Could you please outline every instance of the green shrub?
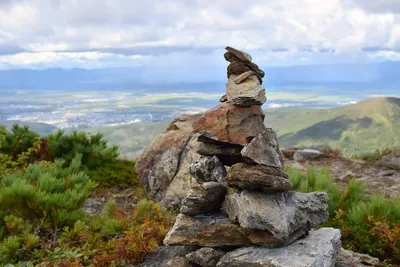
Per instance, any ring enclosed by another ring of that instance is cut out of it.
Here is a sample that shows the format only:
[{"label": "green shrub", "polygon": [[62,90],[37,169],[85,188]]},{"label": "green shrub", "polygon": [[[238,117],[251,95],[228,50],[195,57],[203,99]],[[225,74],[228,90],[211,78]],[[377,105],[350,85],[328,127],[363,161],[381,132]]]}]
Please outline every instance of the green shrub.
[{"label": "green shrub", "polygon": [[29,127],[25,126],[21,126],[14,124],[10,132],[6,130],[5,126],[0,126],[0,152],[8,155],[14,158],[21,153],[26,152],[28,149],[33,147],[35,143],[39,140],[39,135],[34,132],[29,130]]},{"label": "green shrub", "polygon": [[118,146],[113,146],[109,147],[106,140],[103,139],[103,135],[99,133],[93,135],[83,132],[74,131],[68,135],[60,130],[53,134],[49,135],[44,139],[48,142],[48,146],[54,159],[65,159],[65,164],[69,164],[77,155],[81,155],[82,165],[87,168],[90,169],[100,166],[105,162],[114,161],[118,156]]},{"label": "green shrub", "polygon": [[373,195],[369,198],[365,197],[365,188],[363,184],[356,180],[350,180],[346,188],[341,192],[331,177],[329,169],[323,169],[319,171],[311,167],[305,174],[293,169],[287,168],[294,191],[307,192],[320,191],[327,192],[329,198],[328,205],[329,205],[330,217],[329,221],[320,227],[333,227],[341,229],[343,247],[357,252],[370,254],[383,260],[387,260],[396,264],[400,264],[400,198],[388,199],[381,195]]},{"label": "green shrub", "polygon": [[116,185],[125,185],[129,186],[136,187],[140,185],[140,181],[138,176],[135,171],[134,166],[135,162],[126,160],[114,160],[105,162],[99,166],[87,172],[91,179],[97,183],[98,183],[100,188],[108,188],[112,187]]}]

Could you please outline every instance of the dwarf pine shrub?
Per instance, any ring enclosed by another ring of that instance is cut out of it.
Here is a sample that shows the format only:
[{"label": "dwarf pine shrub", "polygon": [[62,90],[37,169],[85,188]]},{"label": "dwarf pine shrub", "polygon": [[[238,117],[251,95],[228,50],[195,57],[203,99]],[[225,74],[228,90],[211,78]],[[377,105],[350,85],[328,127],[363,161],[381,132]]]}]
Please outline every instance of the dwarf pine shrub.
[{"label": "dwarf pine shrub", "polygon": [[293,190],[303,192],[309,192],[320,191],[327,192],[329,199],[328,203],[330,214],[330,219],[321,227],[333,227],[341,229],[343,247],[361,253],[366,253],[395,264],[400,264],[400,198],[389,199],[379,194],[375,194],[370,197],[365,197],[365,186],[360,182],[354,179],[349,181],[347,187],[341,192],[338,187],[333,181],[329,169],[322,169],[319,171],[311,167],[305,174],[294,169],[286,168],[293,185]]}]

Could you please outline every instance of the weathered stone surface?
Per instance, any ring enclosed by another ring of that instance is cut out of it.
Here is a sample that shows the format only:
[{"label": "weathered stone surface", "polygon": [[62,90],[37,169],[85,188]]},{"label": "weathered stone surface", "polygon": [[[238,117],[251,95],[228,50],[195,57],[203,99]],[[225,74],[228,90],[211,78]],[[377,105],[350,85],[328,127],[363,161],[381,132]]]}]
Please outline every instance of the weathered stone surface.
[{"label": "weathered stone surface", "polygon": [[327,203],[328,198],[326,193],[318,192],[310,193],[288,192],[269,194],[261,192],[252,192],[246,190],[226,196],[223,206],[223,210],[228,214],[230,219],[234,222],[238,222],[242,228],[263,230],[269,232],[277,239],[278,243],[271,243],[270,246],[280,246],[289,244],[308,233],[309,230],[328,220],[329,216]]},{"label": "weathered stone surface", "polygon": [[227,189],[225,186],[217,182],[206,182],[200,185],[197,185],[191,188],[186,198],[182,199],[182,204],[180,212],[189,215],[198,214],[204,212],[208,212],[220,209],[221,205],[224,200]]},{"label": "weathered stone surface", "polygon": [[301,150],[298,150],[294,153],[293,158],[295,161],[299,162],[303,162],[311,160],[315,160],[320,158],[324,156],[323,155],[320,151],[312,149],[305,149]]},{"label": "weathered stone surface", "polygon": [[332,228],[322,228],[316,231],[311,231],[309,235],[303,239],[299,240],[292,244],[286,247],[272,249],[259,247],[252,247],[240,248],[226,254],[222,257],[217,265],[219,267],[305,267],[334,267],[337,260],[341,245],[340,236],[340,231]]},{"label": "weathered stone surface", "polygon": [[218,262],[223,255],[226,255],[223,251],[215,249],[208,247],[204,247],[194,252],[187,254],[186,257],[189,261],[197,264],[201,266],[202,267],[215,267]]},{"label": "weathered stone surface", "polygon": [[214,108],[205,112],[193,125],[194,130],[204,136],[211,140],[233,144],[240,145],[247,145],[249,139],[253,138],[266,129],[264,123],[263,125],[264,115],[260,106],[255,105],[248,108],[236,106],[229,102],[225,102]]},{"label": "weathered stone surface", "polygon": [[249,76],[239,84],[235,82],[237,78],[241,78],[239,77],[249,72],[245,72],[239,76],[235,75],[230,76],[226,85],[227,93],[227,99],[233,103],[233,104],[238,106],[249,107],[253,105],[261,105],[265,103],[266,99],[265,91],[264,87],[260,85],[258,78],[254,75]]},{"label": "weathered stone surface", "polygon": [[189,260],[184,257],[178,257],[171,259],[166,265],[166,267],[195,267],[195,265],[191,263],[190,262]]},{"label": "weathered stone surface", "polygon": [[[240,145],[232,145],[227,143],[215,142],[205,141],[207,142],[202,142],[198,144],[198,148],[197,152],[202,155],[209,155],[211,156],[216,155],[219,159],[224,165],[229,166],[240,162],[244,162],[244,159],[242,158],[241,151],[244,147]],[[205,137],[198,139],[206,139]]]},{"label": "weathered stone surface", "polygon": [[[197,139],[190,143],[193,136],[193,130],[192,125],[202,114],[194,115],[183,115],[174,120],[165,132],[156,136],[156,137],[138,159],[135,167],[143,186],[149,197],[158,201],[163,200],[166,192],[170,186],[171,182],[178,176],[183,182],[182,187],[186,188],[189,183],[188,165],[184,170],[182,163],[193,160],[186,157],[189,153],[194,158],[198,157],[192,154],[192,147],[197,146]],[[177,193],[177,202],[185,196],[187,191],[181,193]]]},{"label": "weathered stone surface", "polygon": [[202,157],[199,161],[195,162],[190,165],[190,174],[195,178],[198,183],[210,182],[215,181],[213,182],[225,183],[226,177],[227,172],[224,166],[218,158],[217,156],[205,156],[207,157]]},{"label": "weathered stone surface", "polygon": [[382,156],[382,157],[377,163],[380,165],[400,170],[400,150],[396,150],[398,151],[394,151],[387,155]]},{"label": "weathered stone surface", "polygon": [[239,246],[250,245],[251,241],[247,237],[242,231],[238,225],[231,223],[228,217],[222,214],[196,215],[191,217],[183,214],[179,214],[176,219],[174,226],[167,235],[164,240],[164,245],[189,245],[213,247],[228,246]]},{"label": "weathered stone surface", "polygon": [[198,134],[194,134],[189,141],[184,149],[180,155],[180,164],[177,172],[173,179],[165,191],[164,196],[162,200],[163,205],[167,207],[174,207],[179,206],[182,199],[186,197],[187,193],[192,187],[197,185],[196,180],[191,178],[189,171],[189,166],[194,162],[198,161],[202,156],[196,152],[198,150],[199,142],[197,142]]},{"label": "weathered stone surface", "polygon": [[380,262],[379,259],[369,256],[369,255],[357,253],[352,251],[341,248],[338,260],[336,264],[336,267],[350,267],[348,266],[354,267],[375,266],[380,266]]},{"label": "weathered stone surface", "polygon": [[262,165],[252,165],[245,163],[239,163],[234,165],[229,169],[227,177],[227,183],[229,187],[232,187],[240,190],[244,189],[255,190],[260,189],[264,191],[269,193],[274,192],[281,192],[290,190],[293,187],[289,179],[289,176],[280,169],[276,168],[267,167]]},{"label": "weathered stone surface", "polygon": [[187,254],[197,250],[199,248],[195,246],[160,246],[156,248],[156,251],[145,256],[144,262],[140,264],[135,265],[133,266],[140,267],[156,267],[167,266],[168,262],[178,257],[185,257]]},{"label": "weathered stone surface", "polygon": [[278,141],[275,132],[271,128],[267,128],[265,131],[257,135],[248,145],[244,147],[241,153],[245,161],[251,164],[258,164],[268,166],[270,167],[283,168],[283,158],[281,153],[279,147]]},{"label": "weathered stone surface", "polygon": [[248,71],[244,73],[242,73],[242,74],[238,76],[233,80],[235,84],[239,84],[246,80],[249,77],[254,74],[252,71]]}]

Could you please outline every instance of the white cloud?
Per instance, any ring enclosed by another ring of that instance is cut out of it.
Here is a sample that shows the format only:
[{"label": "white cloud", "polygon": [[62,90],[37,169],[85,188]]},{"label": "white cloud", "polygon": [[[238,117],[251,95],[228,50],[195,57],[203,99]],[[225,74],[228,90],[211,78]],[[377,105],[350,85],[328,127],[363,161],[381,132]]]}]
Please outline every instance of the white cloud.
[{"label": "white cloud", "polygon": [[[395,13],[399,1],[391,0],[370,1],[358,0],[250,0],[245,3],[238,0],[149,0],[145,1],[133,0],[72,0],[68,1],[54,0],[8,1],[7,5],[0,5],[0,45],[23,48],[27,53],[9,56],[1,62],[8,65],[55,64],[58,60],[61,67],[64,63],[97,67],[102,64],[106,66],[116,60],[113,64],[128,64],[129,55],[151,56],[155,60],[170,60],[165,56],[174,52],[175,58],[190,57],[184,62],[193,62],[194,58],[198,59],[205,58],[210,61],[216,49],[229,45],[248,50],[256,57],[263,59],[263,64],[290,63],[294,64],[306,62],[300,58],[307,58],[317,63],[318,59],[331,57],[333,62],[336,58],[371,58],[364,49],[371,48],[378,50],[398,49],[400,42],[400,16]],[[90,53],[98,53],[103,55],[102,60],[89,57]],[[380,2],[381,4],[364,4],[367,2]],[[78,59],[70,55],[79,55]],[[388,12],[392,7],[394,11]]]}]

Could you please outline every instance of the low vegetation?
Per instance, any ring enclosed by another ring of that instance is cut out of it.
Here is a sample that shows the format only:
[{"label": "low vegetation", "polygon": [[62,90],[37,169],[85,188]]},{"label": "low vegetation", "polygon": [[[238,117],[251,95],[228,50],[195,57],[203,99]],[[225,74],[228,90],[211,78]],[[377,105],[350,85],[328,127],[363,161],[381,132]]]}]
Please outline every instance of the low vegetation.
[{"label": "low vegetation", "polygon": [[171,215],[157,203],[145,200],[138,202],[132,214],[126,214],[113,198],[109,199],[100,215],[88,216],[81,206],[97,188],[106,189],[115,186],[139,186],[139,180],[133,169],[134,162],[118,159],[117,147],[109,146],[100,134],[92,135],[81,132],[66,134],[60,131],[54,134],[41,138],[27,127],[14,126],[10,131],[0,127],[0,266],[16,266],[122,266],[139,262],[161,242],[172,223]]},{"label": "low vegetation", "polygon": [[321,227],[333,227],[341,229],[342,237],[343,247],[354,251],[371,255],[392,264],[400,264],[400,198],[387,199],[382,195],[376,194],[369,197],[365,197],[363,184],[356,180],[350,180],[346,189],[341,191],[333,181],[331,177],[329,169],[322,169],[318,171],[312,167],[304,174],[294,169],[286,168],[291,180],[295,191],[306,192],[322,191],[327,192],[329,199],[329,205],[330,219]]}]

